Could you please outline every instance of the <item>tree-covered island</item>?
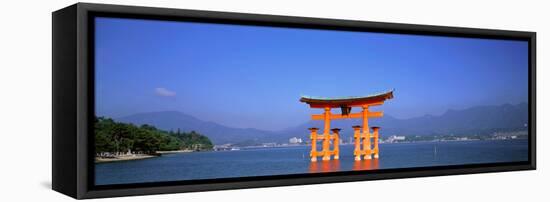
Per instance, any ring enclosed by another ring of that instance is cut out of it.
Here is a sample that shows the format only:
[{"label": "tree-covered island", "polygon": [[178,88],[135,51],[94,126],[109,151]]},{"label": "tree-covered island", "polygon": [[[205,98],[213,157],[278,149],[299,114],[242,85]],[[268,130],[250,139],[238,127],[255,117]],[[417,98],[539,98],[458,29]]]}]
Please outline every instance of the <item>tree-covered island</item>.
[{"label": "tree-covered island", "polygon": [[209,138],[194,131],[188,132],[182,132],[178,129],[176,132],[172,131],[164,131],[156,128],[150,125],[146,125],[137,126],[132,124],[116,122],[110,118],[96,117],[94,126],[95,138],[95,150],[96,162],[127,160],[147,158],[158,156],[162,153],[171,152],[181,152],[204,151],[213,150],[213,145]]}]

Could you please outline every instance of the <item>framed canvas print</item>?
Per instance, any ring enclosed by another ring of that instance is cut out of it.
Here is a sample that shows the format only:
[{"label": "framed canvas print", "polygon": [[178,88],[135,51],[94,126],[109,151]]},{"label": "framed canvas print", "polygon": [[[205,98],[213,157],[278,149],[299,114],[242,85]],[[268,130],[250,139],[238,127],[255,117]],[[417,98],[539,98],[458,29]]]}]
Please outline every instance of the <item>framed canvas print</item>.
[{"label": "framed canvas print", "polygon": [[76,198],[88,198],[323,183],[535,169],[535,83],[536,45],[534,32],[494,30],[326,19],[157,8],[78,3],[53,13],[53,189]]}]

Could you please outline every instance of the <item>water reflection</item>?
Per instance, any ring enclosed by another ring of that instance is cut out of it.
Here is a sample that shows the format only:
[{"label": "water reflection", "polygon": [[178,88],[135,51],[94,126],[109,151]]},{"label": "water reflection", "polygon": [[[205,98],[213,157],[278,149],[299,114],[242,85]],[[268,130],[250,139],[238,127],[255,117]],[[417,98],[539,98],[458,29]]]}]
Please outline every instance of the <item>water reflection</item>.
[{"label": "water reflection", "polygon": [[379,169],[379,159],[372,159],[368,160],[354,161],[353,168],[351,168],[355,171],[360,170],[372,170]]},{"label": "water reflection", "polygon": [[311,162],[309,167],[309,171],[312,172],[333,172],[340,171],[340,160],[331,160],[329,161],[325,161]]},{"label": "water reflection", "polygon": [[379,159],[369,159],[371,160],[352,161],[354,162],[344,161],[342,166],[341,164],[343,163],[339,160],[322,161],[314,162],[310,162],[309,167],[309,172],[311,173],[328,172],[337,172],[339,171],[351,169],[355,171],[366,170],[375,170],[380,168],[379,163]]}]

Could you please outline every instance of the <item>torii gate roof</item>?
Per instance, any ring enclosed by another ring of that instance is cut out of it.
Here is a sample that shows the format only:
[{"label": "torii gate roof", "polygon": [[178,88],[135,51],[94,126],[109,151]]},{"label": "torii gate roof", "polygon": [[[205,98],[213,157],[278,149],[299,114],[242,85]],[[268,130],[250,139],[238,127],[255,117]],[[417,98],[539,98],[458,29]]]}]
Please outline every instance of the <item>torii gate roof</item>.
[{"label": "torii gate roof", "polygon": [[393,98],[393,89],[388,91],[380,93],[373,94],[365,96],[358,96],[336,97],[321,97],[305,96],[301,96],[300,101],[309,104],[313,108],[323,108],[328,107],[332,108],[347,107],[357,106],[372,105],[377,105],[382,104],[385,100]]}]

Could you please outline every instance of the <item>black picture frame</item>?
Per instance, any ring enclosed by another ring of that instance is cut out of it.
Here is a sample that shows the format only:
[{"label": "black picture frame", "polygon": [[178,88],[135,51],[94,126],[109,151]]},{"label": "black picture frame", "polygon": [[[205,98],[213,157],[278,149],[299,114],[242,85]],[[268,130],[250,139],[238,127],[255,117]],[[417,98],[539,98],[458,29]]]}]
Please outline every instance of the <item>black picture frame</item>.
[{"label": "black picture frame", "polygon": [[[450,27],[391,23],[281,16],[174,9],[82,3],[78,3],[52,13],[52,44],[53,104],[52,143],[52,189],[77,199],[122,196],[170,193],[280,186],[402,178],[526,170],[536,170],[536,32],[530,32]],[[94,94],[93,34],[94,28],[92,19],[96,16],[153,19],[175,21],[187,21],[302,28],[413,34],[418,35],[426,35],[519,40],[529,41],[529,126],[529,161],[525,162],[466,165],[392,169],[327,173],[296,174],[290,175],[232,178],[118,185],[95,186],[93,182],[93,144]]]}]

